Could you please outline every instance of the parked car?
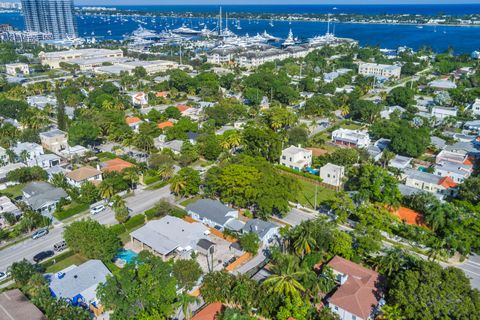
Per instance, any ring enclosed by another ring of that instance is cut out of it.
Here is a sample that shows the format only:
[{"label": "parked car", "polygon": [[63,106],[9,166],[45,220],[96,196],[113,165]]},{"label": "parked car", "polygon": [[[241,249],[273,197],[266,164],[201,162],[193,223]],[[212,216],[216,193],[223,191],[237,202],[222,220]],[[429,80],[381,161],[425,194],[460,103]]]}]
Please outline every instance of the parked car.
[{"label": "parked car", "polygon": [[49,251],[43,251],[34,256],[33,259],[35,263],[38,263],[44,260],[53,256],[54,254],[55,253],[51,250],[47,250]]},{"label": "parked car", "polygon": [[55,243],[53,247],[55,252],[59,252],[65,250],[67,247],[67,245],[65,241],[61,241],[57,243]]},{"label": "parked car", "polygon": [[95,215],[105,210],[106,209],[104,205],[102,204],[101,204],[91,207],[90,212],[92,215]]},{"label": "parked car", "polygon": [[48,229],[44,228],[45,229],[40,229],[35,232],[32,236],[32,239],[37,239],[42,237],[48,234],[49,233]]},{"label": "parked car", "polygon": [[10,273],[8,272],[1,272],[0,270],[0,281],[3,281],[10,277]]}]

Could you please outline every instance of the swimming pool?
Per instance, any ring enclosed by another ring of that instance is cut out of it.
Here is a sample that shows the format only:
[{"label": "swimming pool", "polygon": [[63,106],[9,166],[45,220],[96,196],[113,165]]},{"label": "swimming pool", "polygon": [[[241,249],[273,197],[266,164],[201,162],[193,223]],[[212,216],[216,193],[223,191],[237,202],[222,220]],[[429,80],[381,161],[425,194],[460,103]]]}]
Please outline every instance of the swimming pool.
[{"label": "swimming pool", "polygon": [[118,259],[125,261],[125,263],[129,263],[135,260],[138,255],[137,253],[131,250],[125,250],[123,249],[119,251],[115,258]]}]

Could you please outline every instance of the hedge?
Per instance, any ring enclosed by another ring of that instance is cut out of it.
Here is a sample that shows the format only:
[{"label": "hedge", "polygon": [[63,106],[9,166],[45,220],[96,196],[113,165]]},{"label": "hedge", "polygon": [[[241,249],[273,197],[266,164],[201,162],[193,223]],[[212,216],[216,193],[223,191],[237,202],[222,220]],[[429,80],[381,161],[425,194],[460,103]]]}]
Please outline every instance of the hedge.
[{"label": "hedge", "polygon": [[59,220],[63,220],[68,218],[85,211],[89,209],[89,205],[87,204],[77,204],[76,206],[66,209],[68,210],[62,211],[58,211],[53,214],[55,218]]},{"label": "hedge", "polygon": [[285,166],[281,165],[275,165],[275,168],[287,172],[300,176],[310,179],[315,180],[319,182],[321,182],[323,181],[319,176],[304,172],[295,170]]}]

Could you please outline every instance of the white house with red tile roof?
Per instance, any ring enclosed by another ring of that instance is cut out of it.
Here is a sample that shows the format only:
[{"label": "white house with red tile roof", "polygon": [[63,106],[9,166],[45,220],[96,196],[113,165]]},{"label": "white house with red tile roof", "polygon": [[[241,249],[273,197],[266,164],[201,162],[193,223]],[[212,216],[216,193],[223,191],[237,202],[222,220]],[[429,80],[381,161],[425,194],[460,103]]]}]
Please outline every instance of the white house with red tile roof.
[{"label": "white house with red tile roof", "polygon": [[385,287],[384,280],[378,273],[336,255],[327,265],[333,272],[337,279],[339,285],[333,294],[327,299],[329,308],[343,320],[359,320],[374,319],[379,307],[385,303],[383,299]]},{"label": "white house with red tile roof", "polygon": [[457,190],[457,184],[451,177],[447,176],[442,177],[442,176],[437,175],[412,169],[406,169],[404,172],[403,178],[405,181],[405,185],[411,187],[432,193],[440,194],[444,196],[450,195],[454,195]]},{"label": "white house with red tile roof", "polygon": [[144,122],[138,117],[133,116],[129,116],[125,118],[126,125],[127,124],[133,131],[137,132],[139,131],[139,127],[142,122]]}]

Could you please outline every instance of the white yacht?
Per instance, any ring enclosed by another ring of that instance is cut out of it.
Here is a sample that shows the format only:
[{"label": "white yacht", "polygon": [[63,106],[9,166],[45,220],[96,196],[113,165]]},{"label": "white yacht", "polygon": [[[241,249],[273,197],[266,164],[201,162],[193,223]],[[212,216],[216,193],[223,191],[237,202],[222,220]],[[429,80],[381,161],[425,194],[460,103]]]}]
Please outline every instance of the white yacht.
[{"label": "white yacht", "polygon": [[172,30],[173,33],[187,35],[197,35],[201,34],[201,31],[196,30],[189,28],[184,25],[181,25],[183,26],[176,29]]},{"label": "white yacht", "polygon": [[294,38],[292,30],[290,29],[287,39],[286,38],[282,45],[284,47],[286,47],[291,46],[296,44],[295,38]]}]

